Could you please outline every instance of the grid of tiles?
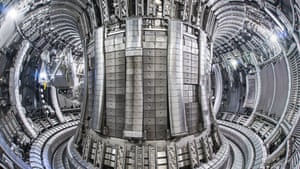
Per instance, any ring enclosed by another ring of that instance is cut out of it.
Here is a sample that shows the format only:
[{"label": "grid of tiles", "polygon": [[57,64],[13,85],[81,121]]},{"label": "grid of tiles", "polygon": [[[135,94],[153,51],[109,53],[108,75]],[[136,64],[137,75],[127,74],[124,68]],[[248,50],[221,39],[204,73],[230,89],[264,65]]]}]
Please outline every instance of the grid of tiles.
[{"label": "grid of tiles", "polygon": [[168,127],[167,116],[167,81],[167,31],[144,31],[143,53],[144,75],[144,128],[146,131],[146,135],[147,139],[163,139],[167,136],[166,132]]},{"label": "grid of tiles", "polygon": [[186,32],[183,37],[183,60],[184,64],[183,68],[184,74],[184,96],[185,108],[187,125],[189,133],[196,133],[199,128],[199,120],[200,108],[198,96],[198,92],[199,66],[199,57],[198,42],[197,37],[190,34]]},{"label": "grid of tiles", "polygon": [[125,112],[125,77],[126,79],[125,72],[125,44],[123,40],[125,35],[122,33],[109,36],[105,39],[105,50],[106,48],[105,55],[106,59],[105,62],[106,84],[106,126],[108,130],[110,136],[123,137],[123,133]]}]

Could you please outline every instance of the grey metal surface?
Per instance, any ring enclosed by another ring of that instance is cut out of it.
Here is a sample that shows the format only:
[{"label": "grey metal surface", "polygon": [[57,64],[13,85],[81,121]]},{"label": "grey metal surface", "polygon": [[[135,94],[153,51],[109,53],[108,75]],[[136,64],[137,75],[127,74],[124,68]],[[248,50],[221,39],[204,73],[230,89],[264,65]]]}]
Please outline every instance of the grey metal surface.
[{"label": "grey metal surface", "polygon": [[215,75],[215,86],[216,84],[215,89],[216,87],[215,95],[215,99],[213,107],[213,111],[212,109],[214,115],[216,116],[219,110],[222,103],[223,86],[223,80],[221,70],[221,68],[219,64],[214,64],[212,67],[212,71],[214,71]]},{"label": "grey metal surface", "polygon": [[208,94],[210,89],[208,85],[208,81],[210,74],[211,69],[210,68],[211,64],[208,63],[211,61],[211,57],[209,52],[207,48],[207,34],[201,31],[199,41],[199,48],[200,52],[199,53],[199,79],[199,97],[201,104],[201,106],[203,121],[204,128],[208,130],[209,133],[210,131],[211,123],[210,106],[209,99],[210,99]]},{"label": "grey metal surface", "polygon": [[52,106],[53,106],[57,117],[61,123],[65,122],[64,115],[63,115],[61,110],[59,106],[57,92],[57,90],[53,85],[50,89],[51,96]]},{"label": "grey metal surface", "polygon": [[275,82],[276,86],[275,87],[275,91],[274,102],[271,107],[270,112],[277,115],[279,117],[283,114],[280,112],[285,112],[286,110],[286,106],[285,106],[288,102],[288,98],[289,94],[290,84],[287,66],[286,64],[287,64],[285,60],[284,59],[276,63],[274,66],[274,70],[276,75]]},{"label": "grey metal surface", "polygon": [[184,99],[186,118],[187,125],[189,134],[195,133],[199,131],[201,125],[200,123],[202,116],[201,118],[199,99],[198,87],[199,81],[198,76],[199,78],[199,48],[198,39],[200,35],[195,32],[199,31],[189,25],[185,24],[183,26],[184,31],[183,38],[183,68],[184,90]]},{"label": "grey metal surface", "polygon": [[255,75],[248,75],[246,78],[246,87],[247,85],[246,91],[246,95],[245,100],[243,105],[244,107],[255,108],[256,97],[257,97],[256,95],[257,91],[256,93],[257,87],[257,76]]},{"label": "grey metal surface", "polygon": [[169,114],[169,119],[171,135],[174,136],[178,136],[187,134],[186,114],[185,113],[183,97],[183,69],[183,48],[182,50],[183,44],[183,25],[181,21],[169,20],[168,53],[168,92]]},{"label": "grey metal surface", "polygon": [[93,106],[93,110],[92,127],[94,129],[97,131],[101,131],[103,123],[103,115],[105,100],[104,101],[105,95],[105,66],[104,45],[103,43],[104,39],[104,29],[105,28],[101,27],[96,30],[95,37],[95,68],[94,77],[95,77],[93,86],[94,86],[93,94],[94,94]]},{"label": "grey metal surface", "polygon": [[142,47],[142,18],[132,18],[126,20],[126,80],[126,89],[125,112],[125,126],[124,135],[125,137],[142,138],[143,136],[143,97],[144,99],[143,92],[143,70],[144,64],[143,66]]},{"label": "grey metal surface", "polygon": [[106,125],[108,129],[108,134],[112,136],[123,137],[123,132],[125,121],[125,115],[126,81],[125,82],[126,76],[126,61],[125,52],[126,54],[125,47],[126,43],[124,40],[125,35],[123,31],[115,34],[109,34],[105,40],[105,48],[106,52],[105,54],[106,62],[105,66],[106,72],[105,86],[106,98],[105,102],[106,108]]},{"label": "grey metal surface", "polygon": [[[219,150],[221,143],[216,135],[217,130],[210,132],[199,132],[202,118],[199,96],[199,84],[205,86],[205,92],[209,92],[209,77],[210,66],[204,64],[211,61],[210,55],[199,55],[201,44],[204,52],[209,51],[205,39],[199,44],[203,35],[199,33],[199,29],[184,24],[178,20],[169,20],[168,24],[163,27],[164,20],[159,19],[153,21],[155,28],[145,26],[150,20],[141,17],[127,18],[124,27],[119,27],[106,33],[104,42],[105,56],[105,114],[103,134],[110,137],[104,137],[95,130],[90,128],[82,139],[82,149],[78,152],[82,157],[69,156],[74,160],[73,165],[77,166],[80,160],[91,161],[94,168],[98,163],[102,167],[123,168],[172,168],[192,166],[197,168],[204,162],[211,161],[216,153],[228,153],[228,145]],[[210,162],[210,165],[226,165],[227,157],[218,155],[219,163]],[[201,65],[205,65],[202,72],[205,77],[201,76]],[[208,121],[211,112],[207,110]],[[102,146],[98,151],[100,141]],[[94,154],[100,154],[99,158]],[[96,165],[95,160],[99,161]]]},{"label": "grey metal surface", "polygon": [[[167,39],[167,30],[144,30],[143,51],[143,65],[144,63],[143,72],[143,77],[144,81],[143,85],[144,91],[144,100],[143,98],[144,106],[144,131],[146,131],[145,136],[148,139],[163,139],[167,137],[167,128],[168,130],[167,121],[168,112],[167,105],[168,105],[167,100],[167,48],[165,47],[156,48],[156,43],[166,43]],[[148,45],[152,43],[154,45]]]},{"label": "grey metal surface", "polygon": [[20,77],[22,69],[22,66],[26,57],[27,53],[30,48],[30,42],[25,40],[22,44],[22,48],[20,50],[17,54],[14,68],[12,68],[13,70],[10,75],[10,90],[11,92],[10,99],[12,103],[16,108],[19,116],[25,128],[25,130],[30,136],[30,137],[34,138],[37,136],[37,132],[34,128],[32,124],[33,123],[30,123],[26,116],[27,113],[25,108],[23,107],[19,90],[20,82]]},{"label": "grey metal surface", "polygon": [[260,85],[261,91],[260,100],[258,106],[257,105],[257,110],[260,110],[269,111],[273,101],[275,93],[275,85],[276,87],[275,81],[274,66],[270,65],[265,67],[261,70],[260,69],[260,73],[261,87]]}]

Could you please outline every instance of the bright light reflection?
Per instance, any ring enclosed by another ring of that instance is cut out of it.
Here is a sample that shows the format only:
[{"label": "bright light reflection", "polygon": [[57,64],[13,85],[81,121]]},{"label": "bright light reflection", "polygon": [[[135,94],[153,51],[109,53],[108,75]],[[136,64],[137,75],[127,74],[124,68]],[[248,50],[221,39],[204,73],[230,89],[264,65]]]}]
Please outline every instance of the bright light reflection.
[{"label": "bright light reflection", "polygon": [[42,71],[42,73],[41,71],[39,75],[40,81],[47,81],[47,79],[48,77],[46,72]]},{"label": "bright light reflection", "polygon": [[19,17],[19,13],[15,8],[11,8],[7,13],[7,17],[11,19],[15,20]]},{"label": "bright light reflection", "polygon": [[158,5],[162,4],[161,3],[161,0],[155,0],[155,4]]},{"label": "bright light reflection", "polygon": [[238,61],[235,59],[231,59],[230,62],[231,64],[234,68],[235,70],[238,66]]},{"label": "bright light reflection", "polygon": [[277,35],[273,34],[270,36],[271,43],[272,42],[274,43],[277,42]]}]

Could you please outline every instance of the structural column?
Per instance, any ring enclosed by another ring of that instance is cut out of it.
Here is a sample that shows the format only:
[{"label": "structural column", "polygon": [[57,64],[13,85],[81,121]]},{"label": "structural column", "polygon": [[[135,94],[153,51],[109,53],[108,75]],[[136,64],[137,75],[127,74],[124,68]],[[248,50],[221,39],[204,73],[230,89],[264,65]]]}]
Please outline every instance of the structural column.
[{"label": "structural column", "polygon": [[103,34],[104,36],[103,27],[101,27],[96,30],[95,37],[96,35],[95,42],[95,69],[94,74],[95,72],[94,79],[94,90],[93,105],[92,128],[97,131],[101,131],[103,119],[104,102],[104,98],[105,80],[104,82],[105,76],[105,64],[104,47],[103,40],[104,42]]},{"label": "structural column", "polygon": [[172,136],[178,136],[187,134],[187,130],[186,117],[184,103],[183,99],[184,97],[183,92],[184,88],[183,75],[183,25],[181,21],[169,20],[169,26],[168,59],[168,96],[169,112],[170,128]]},{"label": "structural column", "polygon": [[142,46],[142,18],[132,18],[126,20],[126,63],[126,91],[125,96],[126,94],[125,105],[125,124],[124,137],[141,138],[143,137],[143,69]]},{"label": "structural column", "polygon": [[210,87],[210,82],[211,62],[211,58],[210,53],[207,46],[207,35],[202,31],[200,32],[199,45],[200,50],[199,54],[200,56],[199,63],[199,91],[199,101],[201,104],[203,123],[204,128],[208,130],[208,133],[210,133],[210,128],[212,123],[211,120],[211,110],[209,97]]}]

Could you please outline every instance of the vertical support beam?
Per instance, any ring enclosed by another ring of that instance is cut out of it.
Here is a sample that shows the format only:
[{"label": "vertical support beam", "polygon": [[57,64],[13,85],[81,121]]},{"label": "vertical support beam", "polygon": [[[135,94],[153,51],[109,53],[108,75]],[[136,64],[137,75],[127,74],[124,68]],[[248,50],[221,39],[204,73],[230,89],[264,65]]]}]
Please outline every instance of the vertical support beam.
[{"label": "vertical support beam", "polygon": [[153,5],[152,0],[147,0],[146,9],[143,10],[146,10],[146,15],[149,16],[152,12],[152,7]]},{"label": "vertical support beam", "polygon": [[136,153],[135,158],[135,167],[136,169],[140,169],[144,168],[144,156],[145,152],[144,150],[144,146],[136,146],[135,151],[135,155]]},{"label": "vertical support beam", "polygon": [[96,131],[101,132],[103,119],[104,103],[105,83],[104,78],[105,80],[105,68],[104,43],[103,45],[104,37],[104,29],[105,28],[101,27],[96,30],[95,39],[95,57],[94,84],[94,94],[93,103],[92,128]]},{"label": "vertical support beam", "polygon": [[193,5],[195,5],[195,0],[190,0],[189,3],[189,9],[190,7],[188,17],[188,22],[191,23],[193,18],[192,19],[193,16],[193,11],[194,13],[193,9],[194,11]]},{"label": "vertical support beam", "polygon": [[97,168],[101,169],[103,164],[103,160],[105,149],[105,145],[100,141],[102,140],[98,140],[97,143],[96,158],[95,156],[94,166],[99,167]]},{"label": "vertical support beam", "polygon": [[65,121],[63,113],[62,113],[60,108],[59,105],[57,95],[57,91],[55,87],[56,86],[51,86],[50,90],[51,98],[52,106],[53,106],[57,117],[60,123],[64,123]]},{"label": "vertical support beam", "polygon": [[184,104],[183,85],[183,27],[182,22],[173,20],[169,20],[169,28],[168,58],[168,95],[169,111],[170,127],[172,136],[178,136],[187,134],[187,129],[185,109]]},{"label": "vertical support beam", "polygon": [[213,113],[216,118],[216,116],[217,114],[221,105],[222,100],[223,86],[223,81],[222,77],[221,68],[219,64],[214,64],[212,67],[213,70],[215,74],[215,83],[216,81],[215,88],[216,88],[215,95],[215,101],[213,107]]},{"label": "vertical support beam", "polygon": [[201,24],[201,14],[203,13],[202,10],[202,5],[200,1],[199,1],[196,9],[197,9],[196,24],[198,26],[202,25]]},{"label": "vertical support beam", "polygon": [[184,0],[184,5],[183,20],[186,21],[191,22],[192,7],[191,4],[192,6],[192,0],[186,0],[185,2]]},{"label": "vertical support beam", "polygon": [[136,0],[136,4],[135,2],[136,6],[136,15],[139,16],[143,16],[144,14],[144,0]]},{"label": "vertical support beam", "polygon": [[188,143],[188,146],[190,158],[191,167],[194,168],[198,168],[199,166],[199,161],[197,151],[196,145],[194,141],[192,141]]},{"label": "vertical support beam", "polygon": [[168,165],[169,169],[175,169],[179,168],[177,162],[177,158],[176,145],[174,144],[169,144],[171,145],[167,145],[167,151]]},{"label": "vertical support beam", "polygon": [[126,18],[128,15],[128,5],[127,0],[119,0],[119,4],[120,16],[119,15],[120,19]]},{"label": "vertical support beam", "polygon": [[174,6],[174,0],[165,0],[163,4],[163,16],[165,17],[174,18],[174,12],[175,14],[174,9],[175,11]]},{"label": "vertical support beam", "polygon": [[92,139],[91,135],[87,135],[87,137],[83,140],[85,140],[83,146],[82,158],[87,161],[88,160],[90,156],[90,152]]},{"label": "vertical support beam", "polygon": [[125,117],[125,124],[124,137],[141,138],[143,137],[143,69],[142,46],[142,18],[132,18],[126,20],[126,80],[126,86]]},{"label": "vertical support beam", "polygon": [[108,9],[107,0],[100,0],[100,4],[101,16],[102,23],[107,23],[109,20],[109,14]]},{"label": "vertical support beam", "polygon": [[163,5],[162,4],[161,0],[155,0],[157,1],[153,0],[147,0],[147,8],[145,9],[146,11],[146,15],[149,16],[158,16],[159,8],[159,6]]},{"label": "vertical support beam", "polygon": [[[258,65],[257,59],[253,53],[250,53],[250,59],[254,61],[255,69],[255,75],[257,80],[256,83],[256,87],[257,89],[256,94],[256,98],[255,105],[250,116],[247,121],[246,120],[245,126],[249,126],[255,120],[257,108],[258,110],[260,106],[259,105],[261,99],[262,87],[262,82],[261,78],[262,74],[261,69]],[[265,141],[267,146],[268,146],[268,139],[272,137],[267,137]],[[276,127],[273,131],[277,131]],[[273,135],[272,133],[271,135]]]},{"label": "vertical support beam", "polygon": [[157,155],[156,151],[156,147],[152,146],[153,145],[148,145],[148,153],[149,161],[148,159],[149,163],[149,169],[155,169],[156,167],[156,153]]},{"label": "vertical support beam", "polygon": [[87,118],[89,113],[89,109],[88,104],[87,105],[88,100],[89,78],[88,60],[87,50],[88,46],[87,43],[87,39],[84,39],[83,42],[83,51],[84,69],[84,74],[85,72],[84,81],[85,85],[84,86],[83,93],[83,97],[81,105],[81,113],[80,122],[74,136],[74,142],[77,146],[82,141],[83,137],[86,133],[87,131],[86,126],[88,125],[88,121]]},{"label": "vertical support beam", "polygon": [[119,18],[121,18],[120,15],[120,1],[118,0],[112,0],[112,6],[114,10],[114,15]]},{"label": "vertical support beam", "polygon": [[127,0],[114,0],[113,3],[114,10],[114,14],[120,19],[123,19],[127,17],[128,15],[128,9]]},{"label": "vertical support beam", "polygon": [[199,54],[199,63],[199,91],[199,95],[201,106],[203,118],[203,127],[208,130],[208,133],[210,133],[211,120],[210,116],[211,110],[209,100],[209,94],[210,90],[209,83],[210,77],[211,63],[210,54],[208,50],[207,41],[207,35],[202,31],[200,31],[199,44],[200,51]]},{"label": "vertical support beam", "polygon": [[116,158],[115,169],[125,169],[126,165],[125,167],[126,155],[125,146],[123,145],[118,145],[116,148]]},{"label": "vertical support beam", "polygon": [[204,26],[204,21],[205,15],[205,11],[207,7],[208,6],[204,3],[201,9],[201,12],[199,18],[199,24],[201,25],[199,25],[202,29]]}]

